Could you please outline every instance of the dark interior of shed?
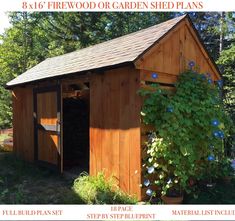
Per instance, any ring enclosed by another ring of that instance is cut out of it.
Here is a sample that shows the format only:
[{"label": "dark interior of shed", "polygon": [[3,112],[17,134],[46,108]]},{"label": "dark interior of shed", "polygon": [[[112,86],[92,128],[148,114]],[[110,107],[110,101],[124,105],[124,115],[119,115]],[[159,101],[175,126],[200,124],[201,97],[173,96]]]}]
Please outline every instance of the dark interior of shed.
[{"label": "dark interior of shed", "polygon": [[79,173],[84,171],[89,172],[89,82],[84,84],[72,84],[67,86],[63,93],[63,163],[64,169],[73,173]]}]

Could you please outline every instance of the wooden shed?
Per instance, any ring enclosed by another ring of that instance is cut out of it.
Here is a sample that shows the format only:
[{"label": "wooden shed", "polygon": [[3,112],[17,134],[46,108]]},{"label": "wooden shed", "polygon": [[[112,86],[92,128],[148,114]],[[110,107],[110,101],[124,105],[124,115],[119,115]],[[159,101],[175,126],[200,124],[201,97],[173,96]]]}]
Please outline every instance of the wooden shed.
[{"label": "wooden shed", "polygon": [[[148,128],[141,124],[141,99],[137,92],[141,87],[148,87],[148,82],[158,82],[163,88],[173,89],[179,73],[185,70],[189,61],[194,61],[200,68],[201,72],[210,73],[214,81],[220,79],[220,75],[218,69],[206,50],[188,16],[184,15],[146,29],[67,54],[47,59],[9,82],[6,86],[13,91],[13,117],[14,139],[14,152],[23,159],[56,168],[61,172],[76,166],[88,171],[90,175],[94,175],[103,170],[107,176],[114,176],[122,189],[128,193],[134,194],[141,200],[141,185],[142,176],[141,161],[143,153],[142,149]],[[157,73],[158,77],[153,77],[152,73]]]}]

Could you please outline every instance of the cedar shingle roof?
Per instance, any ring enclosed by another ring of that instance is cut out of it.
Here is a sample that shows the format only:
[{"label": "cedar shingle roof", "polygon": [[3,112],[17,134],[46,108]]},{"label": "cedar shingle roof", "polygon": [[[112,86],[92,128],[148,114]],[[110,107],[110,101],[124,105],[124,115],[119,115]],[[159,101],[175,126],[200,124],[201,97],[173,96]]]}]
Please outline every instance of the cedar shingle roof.
[{"label": "cedar shingle roof", "polygon": [[125,63],[134,61],[156,42],[159,40],[186,16],[185,15],[167,21],[157,25],[111,40],[82,49],[74,52],[51,58],[45,60],[17,77],[11,81],[7,83],[8,87],[49,78],[59,76],[85,71],[87,71]]}]

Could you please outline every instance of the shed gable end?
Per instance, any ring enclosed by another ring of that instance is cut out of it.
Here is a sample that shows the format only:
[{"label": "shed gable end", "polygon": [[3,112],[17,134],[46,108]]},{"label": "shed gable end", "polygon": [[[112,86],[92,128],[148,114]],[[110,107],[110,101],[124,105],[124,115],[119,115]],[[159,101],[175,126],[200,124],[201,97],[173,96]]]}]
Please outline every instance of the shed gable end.
[{"label": "shed gable end", "polygon": [[189,61],[194,61],[198,69],[201,73],[209,73],[212,75],[212,79],[216,80],[220,79],[220,75],[215,66],[211,60],[208,54],[199,40],[195,31],[187,18],[186,17],[183,21],[178,24],[170,31],[158,42],[144,54],[135,63],[136,68],[139,69],[156,72],[160,74],[160,76],[165,74],[172,75],[177,75],[187,69]]}]

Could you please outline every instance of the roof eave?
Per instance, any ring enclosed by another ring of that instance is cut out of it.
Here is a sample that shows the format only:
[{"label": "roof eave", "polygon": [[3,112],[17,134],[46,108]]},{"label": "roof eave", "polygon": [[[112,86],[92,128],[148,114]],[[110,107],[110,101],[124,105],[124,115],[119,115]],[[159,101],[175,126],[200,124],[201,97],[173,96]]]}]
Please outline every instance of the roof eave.
[{"label": "roof eave", "polygon": [[134,68],[134,63],[131,61],[126,61],[128,62],[123,62],[118,64],[112,65],[107,66],[99,68],[91,69],[84,71],[80,71],[72,73],[60,75],[36,80],[12,85],[5,85],[5,89],[9,90],[13,90],[16,87],[23,87],[27,85],[39,83],[50,80],[60,80],[76,76],[83,75],[88,73],[92,73],[96,72],[97,73],[101,73],[105,71],[107,71],[111,69],[114,69],[127,66],[133,66]]}]

